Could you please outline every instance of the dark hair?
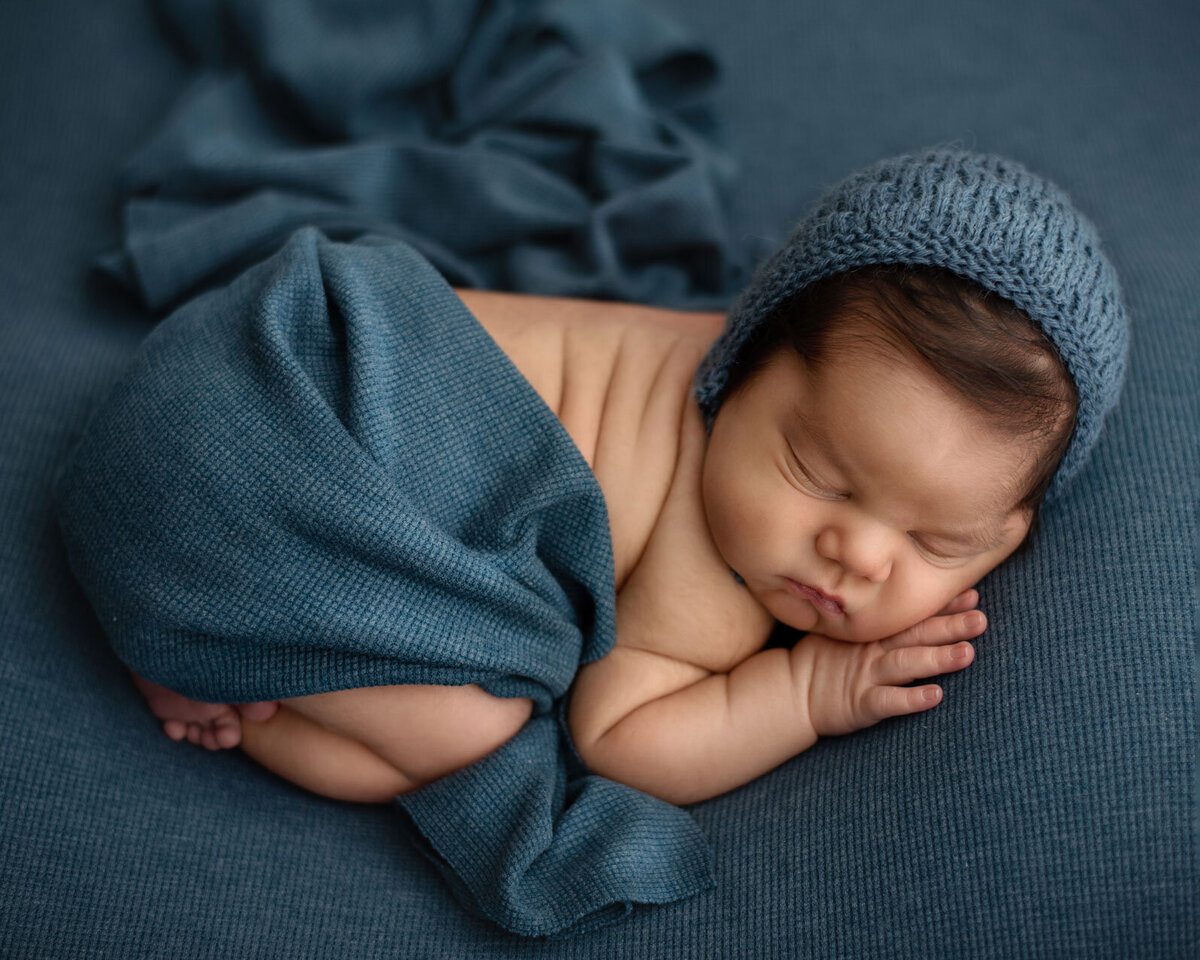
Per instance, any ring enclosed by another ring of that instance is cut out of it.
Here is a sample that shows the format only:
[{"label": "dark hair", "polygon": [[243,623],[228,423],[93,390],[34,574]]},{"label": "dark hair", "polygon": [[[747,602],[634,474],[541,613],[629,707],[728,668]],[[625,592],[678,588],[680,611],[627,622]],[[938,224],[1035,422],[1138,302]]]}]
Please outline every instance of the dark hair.
[{"label": "dark hair", "polygon": [[[1017,551],[1026,550],[1038,525],[1040,505],[1072,438],[1079,399],[1075,384],[1053,346],[1023,310],[974,281],[937,267],[889,264],[856,268],[816,281],[778,304],[758,327],[733,361],[723,393],[725,400],[743,387],[780,347],[791,346],[809,363],[819,364],[833,346],[853,338],[878,340],[910,350],[923,359],[936,375],[1003,430],[1043,444],[1044,450],[1015,506],[1032,511],[1031,530]],[[849,309],[866,322],[850,328],[835,324]]]}]

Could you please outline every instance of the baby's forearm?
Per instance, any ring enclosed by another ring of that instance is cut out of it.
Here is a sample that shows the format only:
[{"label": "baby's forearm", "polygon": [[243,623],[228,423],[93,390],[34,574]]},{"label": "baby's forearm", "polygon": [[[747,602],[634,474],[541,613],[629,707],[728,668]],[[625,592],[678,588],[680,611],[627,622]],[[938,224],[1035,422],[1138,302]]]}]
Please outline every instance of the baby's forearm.
[{"label": "baby's forearm", "polygon": [[817,736],[808,713],[809,662],[791,650],[775,648],[761,651],[743,661],[728,673],[713,674],[682,689],[638,707],[591,743],[577,745],[586,763],[596,772],[676,804],[692,803],[724,793],[754,779],[815,744]]}]

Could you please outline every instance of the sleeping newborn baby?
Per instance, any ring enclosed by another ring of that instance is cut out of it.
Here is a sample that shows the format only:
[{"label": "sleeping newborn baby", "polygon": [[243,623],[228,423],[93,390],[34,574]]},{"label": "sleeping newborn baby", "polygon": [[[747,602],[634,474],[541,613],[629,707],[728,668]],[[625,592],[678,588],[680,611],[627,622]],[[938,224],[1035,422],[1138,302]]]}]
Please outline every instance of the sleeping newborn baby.
[{"label": "sleeping newborn baby", "polygon": [[[464,304],[563,425],[599,481],[610,519],[616,590],[616,644],[606,655],[581,667],[572,685],[567,716],[573,745],[589,770],[679,805],[714,797],[758,777],[826,737],[935,707],[943,694],[931,678],[968,667],[986,623],[973,585],[1030,541],[1043,502],[1054,499],[1082,465],[1119,393],[1127,339],[1116,279],[1089,225],[1058,190],[1011,161],[939,149],[875,164],[832,189],[759,272],[728,317],[566,299],[458,290]],[[472,764],[509,741],[531,716],[531,699],[495,696],[476,685],[397,684],[346,689],[258,704],[205,704],[134,676],[168,736],[213,748],[238,746],[266,767],[303,787],[334,798],[381,803]]]}]

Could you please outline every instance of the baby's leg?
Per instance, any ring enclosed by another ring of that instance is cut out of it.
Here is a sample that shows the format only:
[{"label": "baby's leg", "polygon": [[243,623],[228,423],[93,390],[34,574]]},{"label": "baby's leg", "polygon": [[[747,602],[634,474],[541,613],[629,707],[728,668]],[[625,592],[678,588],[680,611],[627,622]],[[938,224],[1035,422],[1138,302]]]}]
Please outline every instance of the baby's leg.
[{"label": "baby's leg", "polygon": [[323,796],[358,802],[383,802],[466,766],[491,753],[517,733],[532,713],[532,700],[496,698],[476,686],[393,685],[342,690],[268,703],[232,705],[196,702],[135,675],[133,679],[171,739],[188,739],[212,749],[240,745],[249,756],[280,776]]},{"label": "baby's leg", "polygon": [[455,686],[423,685],[391,685],[341,690],[282,700],[281,711],[293,711],[329,732],[356,742],[416,783],[430,782],[485,757],[513,737],[530,717],[533,703],[529,698],[498,698],[473,685]]},{"label": "baby's leg", "polygon": [[366,803],[388,802],[396,795],[416,789],[422,783],[397,769],[360,742],[329,730],[285,705],[263,724],[247,720],[242,726],[242,748],[245,753],[274,773],[308,790],[334,799]]},{"label": "baby's leg", "polygon": [[214,750],[239,746],[242,736],[242,718],[262,722],[273,716],[278,708],[278,702],[264,702],[232,705],[193,700],[130,672],[133,683],[146,700],[151,712],[162,721],[163,730],[170,739],[178,741],[186,738],[189,742]]},{"label": "baby's leg", "polygon": [[247,720],[242,725],[242,749],[272,772],[322,796],[359,803],[382,803],[485,757],[516,734],[533,711],[533,701],[496,698],[475,686],[436,686],[420,684],[391,684],[284,699],[277,714],[263,724]]},{"label": "baby's leg", "polygon": [[477,686],[391,685],[343,690],[284,700],[275,716],[264,723],[244,721],[242,746],[246,753],[273,772],[309,790],[332,798],[360,802],[384,802],[481,759],[515,735],[533,711],[531,699],[498,699]]}]

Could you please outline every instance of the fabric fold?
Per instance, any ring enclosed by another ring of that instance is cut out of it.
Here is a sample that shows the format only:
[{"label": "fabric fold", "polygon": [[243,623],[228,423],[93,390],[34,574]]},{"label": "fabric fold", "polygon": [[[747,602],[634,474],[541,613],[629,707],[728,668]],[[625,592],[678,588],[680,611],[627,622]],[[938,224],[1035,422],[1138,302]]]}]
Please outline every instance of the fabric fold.
[{"label": "fabric fold", "polygon": [[615,641],[615,591],[607,509],[597,481],[561,424],[428,261],[401,239],[370,237],[338,244],[310,226],[229,285],[193,299],[154,329],[85,430],[55,487],[59,519],[73,569],[120,659],[146,678],[202,700],[243,702],[394,683],[478,684],[496,696],[533,698],[535,715],[513,740],[479,763],[396,800],[431,846],[428,852],[467,907],[520,934],[559,935],[622,916],[632,902],[659,903],[690,896],[712,884],[706,842],[687,812],[580,768],[558,710],[580,665],[603,656]]},{"label": "fabric fold", "polygon": [[135,289],[154,310],[168,308],[279,248],[295,229],[313,224],[339,240],[371,233],[403,236],[456,285],[708,309],[722,308],[748,277],[753,250],[730,237],[727,195],[737,170],[709,105],[718,70],[712,55],[664,18],[631,0],[409,0],[397,3],[272,0],[161,0],[161,10],[202,66],[195,82],[124,171],[127,206],[124,243],[99,265]]}]

